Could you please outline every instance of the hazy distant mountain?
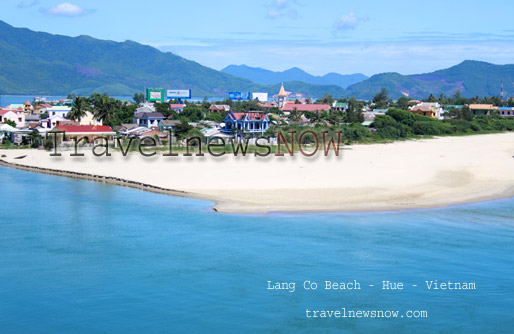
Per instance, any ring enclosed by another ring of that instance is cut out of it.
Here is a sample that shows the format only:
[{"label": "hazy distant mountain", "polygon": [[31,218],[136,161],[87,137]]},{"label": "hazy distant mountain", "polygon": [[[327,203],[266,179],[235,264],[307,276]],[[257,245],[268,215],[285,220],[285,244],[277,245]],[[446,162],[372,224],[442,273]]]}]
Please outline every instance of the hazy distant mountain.
[{"label": "hazy distant mountain", "polygon": [[[156,87],[172,89],[192,89],[193,96],[222,96],[231,91],[258,91],[276,94],[278,89],[272,86],[265,86],[212,69],[170,53],[164,53],[152,47],[129,41],[121,43],[95,39],[88,36],[70,37],[33,31],[22,28],[14,28],[0,20],[0,94],[67,94],[71,92],[86,95],[96,92],[106,92],[112,95],[131,95],[135,92],[140,92],[146,87]],[[306,93],[314,97],[322,96],[326,91],[338,97],[344,94],[344,90],[337,86],[317,86],[299,83],[287,83],[288,89],[297,92]]]},{"label": "hazy distant mountain", "polygon": [[388,90],[390,97],[395,98],[403,96],[408,96],[414,98],[423,98],[432,94],[438,96],[442,93],[448,96],[454,95],[459,89],[463,97],[486,96],[499,96],[501,91],[501,82],[503,79],[504,87],[505,97],[514,95],[514,65],[496,65],[484,62],[468,60],[450,68],[436,71],[431,73],[412,75],[403,75],[396,73],[386,73],[375,75],[364,81],[348,87],[347,92],[347,96],[354,96],[358,98],[371,99],[383,86]]},{"label": "hazy distant mountain", "polygon": [[289,81],[299,81],[311,84],[322,85],[336,85],[345,88],[353,84],[366,80],[368,77],[362,74],[343,75],[335,73],[329,73],[323,76],[314,76],[296,67],[290,69],[282,72],[276,72],[260,68],[256,68],[243,65],[229,65],[221,71],[238,77],[239,77],[251,80],[251,81],[262,84],[276,84]]}]

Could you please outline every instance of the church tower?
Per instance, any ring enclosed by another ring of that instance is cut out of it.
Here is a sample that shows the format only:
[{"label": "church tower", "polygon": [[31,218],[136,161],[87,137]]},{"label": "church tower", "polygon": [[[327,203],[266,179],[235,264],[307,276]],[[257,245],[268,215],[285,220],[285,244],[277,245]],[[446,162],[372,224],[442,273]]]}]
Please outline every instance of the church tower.
[{"label": "church tower", "polygon": [[289,97],[290,92],[285,91],[283,82],[280,90],[278,96],[279,109],[282,109],[287,100],[288,95]]}]

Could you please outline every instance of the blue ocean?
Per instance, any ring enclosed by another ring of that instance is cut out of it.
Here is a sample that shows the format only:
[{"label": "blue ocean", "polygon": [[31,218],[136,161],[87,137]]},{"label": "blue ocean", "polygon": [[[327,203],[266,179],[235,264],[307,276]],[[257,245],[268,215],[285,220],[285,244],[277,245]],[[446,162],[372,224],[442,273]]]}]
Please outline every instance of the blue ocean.
[{"label": "blue ocean", "polygon": [[[32,103],[34,99],[35,95],[0,95],[0,107],[6,107],[12,104],[24,104],[27,100]],[[68,98],[65,96],[50,96],[38,95],[39,98],[44,98],[48,101],[55,101]],[[124,101],[134,102],[132,96],[113,96],[113,98]],[[227,97],[212,97],[207,99],[208,102],[212,102],[221,101]],[[191,102],[201,102],[205,99],[202,97],[193,97],[187,101]]]},{"label": "blue ocean", "polygon": [[[128,188],[21,171],[0,167],[0,333],[417,333],[514,333],[514,198],[445,208],[387,212],[327,213],[312,214],[278,213],[259,215],[239,215],[214,213],[209,202],[155,194]],[[306,317],[306,310],[398,310],[401,318],[328,317]],[[475,290],[427,290],[427,282],[475,282]],[[325,290],[325,282],[359,282],[361,290]],[[295,290],[269,289],[269,282],[296,283]],[[383,290],[383,281],[403,284],[403,289]],[[317,290],[304,290],[305,281],[318,283]],[[407,317],[407,311],[424,311],[425,317]]]},{"label": "blue ocean", "polygon": [[[32,95],[0,95],[0,107],[6,107],[12,104],[23,104],[27,101],[33,103],[33,101],[36,96]],[[42,95],[38,95],[37,98],[43,98],[47,101],[56,101],[68,98],[65,96],[58,96]],[[128,96],[112,96],[115,98],[124,101],[129,101],[133,102],[132,97]]]}]

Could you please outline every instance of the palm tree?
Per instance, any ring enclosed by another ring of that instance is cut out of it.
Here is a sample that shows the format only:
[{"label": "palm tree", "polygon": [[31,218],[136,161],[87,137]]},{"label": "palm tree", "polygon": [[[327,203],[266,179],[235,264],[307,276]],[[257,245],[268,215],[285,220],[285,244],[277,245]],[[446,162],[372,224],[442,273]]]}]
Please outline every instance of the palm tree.
[{"label": "palm tree", "polygon": [[302,120],[301,119],[302,114],[298,111],[296,107],[290,112],[290,116],[289,119],[294,122],[298,122]]},{"label": "palm tree", "polygon": [[33,148],[36,148],[40,146],[42,139],[42,137],[37,130],[33,130],[32,132],[27,135],[27,139]]},{"label": "palm tree", "polygon": [[95,118],[102,121],[104,125],[105,124],[111,124],[115,117],[115,112],[121,108],[121,102],[109,97],[105,94],[102,95],[98,94],[93,94],[90,98],[93,105]]},{"label": "palm tree", "polygon": [[313,125],[317,126],[323,124],[323,122],[324,124],[323,117],[320,111],[314,111],[311,116],[310,121]]},{"label": "palm tree", "polygon": [[88,99],[84,97],[75,97],[71,111],[68,116],[71,120],[76,120],[80,121],[85,115],[87,111],[88,105]]}]

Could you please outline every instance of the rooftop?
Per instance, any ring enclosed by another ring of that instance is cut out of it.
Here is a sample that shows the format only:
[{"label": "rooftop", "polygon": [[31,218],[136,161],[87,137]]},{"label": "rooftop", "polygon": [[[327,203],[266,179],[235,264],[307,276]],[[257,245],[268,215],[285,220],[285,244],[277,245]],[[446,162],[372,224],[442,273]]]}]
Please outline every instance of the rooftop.
[{"label": "rooftop", "polygon": [[284,105],[283,110],[284,111],[292,111],[295,109],[299,111],[308,111],[312,112],[317,111],[328,111],[331,109],[330,105],[326,104],[295,104],[289,103]]},{"label": "rooftop", "polygon": [[85,125],[83,126],[78,125],[74,126],[56,126],[55,129],[66,132],[67,133],[114,133],[110,126],[93,126]]}]

